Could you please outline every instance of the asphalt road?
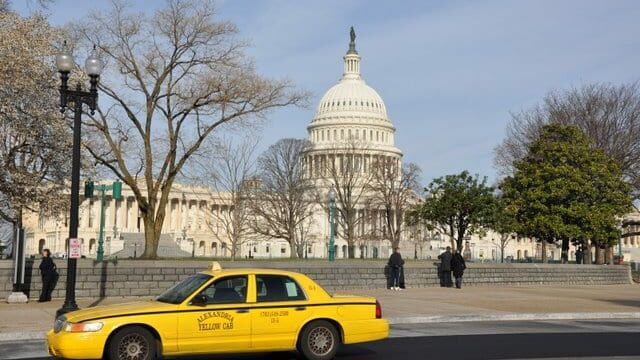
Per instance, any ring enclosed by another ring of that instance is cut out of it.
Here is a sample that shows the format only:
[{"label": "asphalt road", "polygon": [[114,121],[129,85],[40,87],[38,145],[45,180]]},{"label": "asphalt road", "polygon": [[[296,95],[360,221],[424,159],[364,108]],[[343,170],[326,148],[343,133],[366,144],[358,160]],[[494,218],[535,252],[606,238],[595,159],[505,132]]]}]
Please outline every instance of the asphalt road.
[{"label": "asphalt road", "polygon": [[[493,360],[504,359],[573,359],[577,358],[640,359],[640,348],[637,344],[640,337],[640,321],[575,321],[573,322],[507,322],[485,323],[420,324],[394,326],[391,338],[386,341],[368,344],[345,346],[336,358],[342,360],[411,359]],[[14,343],[0,343],[0,359],[48,359],[43,352],[45,344],[41,341]],[[187,359],[285,360],[298,359],[297,355],[293,353],[253,355],[230,357],[192,357]]]}]

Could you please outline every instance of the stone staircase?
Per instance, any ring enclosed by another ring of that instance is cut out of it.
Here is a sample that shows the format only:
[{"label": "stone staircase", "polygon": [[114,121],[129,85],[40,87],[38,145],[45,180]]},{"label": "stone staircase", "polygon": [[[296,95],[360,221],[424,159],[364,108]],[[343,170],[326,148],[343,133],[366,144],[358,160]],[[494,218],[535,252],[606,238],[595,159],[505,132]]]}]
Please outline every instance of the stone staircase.
[{"label": "stone staircase", "polygon": [[[121,235],[124,242],[124,248],[121,250],[110,255],[110,259],[116,257],[120,259],[125,259],[139,257],[143,254],[145,247],[145,242],[144,233],[122,233]],[[160,238],[157,255],[162,258],[185,257],[191,257],[191,253],[182,250],[174,240],[172,234],[162,234]]]}]

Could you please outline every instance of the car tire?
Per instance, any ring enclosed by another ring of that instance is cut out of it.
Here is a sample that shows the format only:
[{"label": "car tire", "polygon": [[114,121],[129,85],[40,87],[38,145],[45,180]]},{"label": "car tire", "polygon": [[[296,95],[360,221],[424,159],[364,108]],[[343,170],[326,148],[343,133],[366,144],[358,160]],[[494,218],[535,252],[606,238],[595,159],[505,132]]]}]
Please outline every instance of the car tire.
[{"label": "car tire", "polygon": [[117,332],[109,342],[107,352],[109,360],[155,360],[157,355],[156,340],[152,334],[146,329],[140,326],[127,326]]},{"label": "car tire", "polygon": [[324,320],[318,320],[310,323],[304,328],[300,335],[297,347],[304,357],[309,360],[326,360],[333,359],[337,352],[341,343],[340,334],[333,324]]}]

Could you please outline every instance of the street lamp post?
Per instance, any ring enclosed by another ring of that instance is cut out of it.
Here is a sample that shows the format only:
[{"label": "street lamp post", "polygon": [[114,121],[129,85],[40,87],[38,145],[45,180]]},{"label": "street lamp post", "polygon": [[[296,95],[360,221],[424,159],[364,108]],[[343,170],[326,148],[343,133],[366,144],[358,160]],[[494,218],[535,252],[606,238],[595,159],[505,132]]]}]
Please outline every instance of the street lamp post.
[{"label": "street lamp post", "polygon": [[[100,74],[104,66],[97,54],[95,46],[85,63],[85,70],[90,78],[90,91],[83,91],[79,83],[75,90],[69,90],[68,85],[69,74],[74,67],[74,61],[65,42],[62,50],[56,57],[56,66],[60,74],[61,84],[59,89],[60,93],[60,108],[63,114],[71,101],[74,106],[74,117],[72,157],[71,196],[70,206],[69,239],[76,239],[79,221],[78,216],[79,199],[80,165],[81,127],[82,105],[86,103],[93,115],[97,106],[98,95],[97,88]],[[76,259],[67,256],[67,268],[65,301],[62,307],[56,311],[56,316],[78,309],[75,299]]]},{"label": "street lamp post", "polygon": [[333,185],[328,194],[329,204],[329,212],[330,232],[330,236],[328,253],[329,259],[331,262],[335,261],[335,241],[334,216],[335,208],[336,192]]}]

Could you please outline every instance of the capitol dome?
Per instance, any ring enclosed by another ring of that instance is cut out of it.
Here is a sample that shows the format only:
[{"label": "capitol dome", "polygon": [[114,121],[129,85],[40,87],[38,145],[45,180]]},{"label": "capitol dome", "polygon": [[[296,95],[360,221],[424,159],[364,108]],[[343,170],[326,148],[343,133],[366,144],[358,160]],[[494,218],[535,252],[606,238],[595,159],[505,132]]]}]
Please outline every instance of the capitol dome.
[{"label": "capitol dome", "polygon": [[323,170],[350,153],[357,152],[358,164],[362,164],[361,170],[366,172],[370,164],[385,159],[400,164],[402,153],[395,145],[395,128],[389,119],[384,101],[375,89],[367,85],[360,72],[360,64],[361,58],[355,47],[355,33],[352,28],[349,49],[343,58],[344,62],[344,69],[343,74],[338,83],[333,86],[322,96],[313,119],[307,127],[310,145],[306,152],[304,162],[311,177],[320,177],[327,172]]},{"label": "capitol dome", "polygon": [[335,113],[348,112],[369,113],[373,116],[380,117],[387,119],[387,115],[385,105],[381,97],[374,89],[367,85],[361,77],[353,78],[345,76],[335,85],[328,90],[321,99],[316,112],[316,116]]}]

